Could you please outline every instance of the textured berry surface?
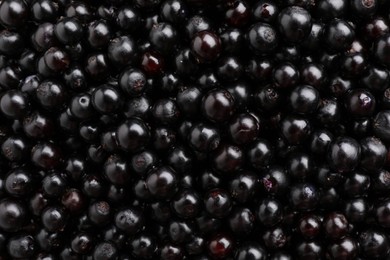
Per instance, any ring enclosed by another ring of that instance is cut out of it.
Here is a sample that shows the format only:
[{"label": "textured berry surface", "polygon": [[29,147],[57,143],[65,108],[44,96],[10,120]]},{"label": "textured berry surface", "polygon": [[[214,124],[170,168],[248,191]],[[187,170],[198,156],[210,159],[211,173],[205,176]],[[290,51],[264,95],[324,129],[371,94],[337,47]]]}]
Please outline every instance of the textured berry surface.
[{"label": "textured berry surface", "polygon": [[216,259],[237,260],[353,260],[390,259],[390,0],[130,0],[0,0],[0,259],[121,260],[129,259],[196,260]]}]

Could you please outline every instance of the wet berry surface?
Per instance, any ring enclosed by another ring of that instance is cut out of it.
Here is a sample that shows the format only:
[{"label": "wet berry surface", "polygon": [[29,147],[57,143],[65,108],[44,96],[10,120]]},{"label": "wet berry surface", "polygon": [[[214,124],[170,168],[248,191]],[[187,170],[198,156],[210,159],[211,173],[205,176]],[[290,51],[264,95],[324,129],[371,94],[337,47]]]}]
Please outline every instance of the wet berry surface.
[{"label": "wet berry surface", "polygon": [[390,2],[386,0],[64,0],[0,0],[0,259],[74,260],[181,259],[290,260],[353,260],[390,259]]}]

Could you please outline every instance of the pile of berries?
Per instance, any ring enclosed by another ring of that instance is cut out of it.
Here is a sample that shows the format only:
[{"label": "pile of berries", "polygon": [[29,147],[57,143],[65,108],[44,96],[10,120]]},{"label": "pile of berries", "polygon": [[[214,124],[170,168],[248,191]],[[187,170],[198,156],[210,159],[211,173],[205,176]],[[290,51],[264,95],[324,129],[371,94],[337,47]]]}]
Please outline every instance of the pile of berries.
[{"label": "pile of berries", "polygon": [[0,0],[0,259],[71,260],[75,259],[116,260],[134,259],[193,260],[220,259],[252,260],[325,259],[390,259],[390,0],[12,0]]}]

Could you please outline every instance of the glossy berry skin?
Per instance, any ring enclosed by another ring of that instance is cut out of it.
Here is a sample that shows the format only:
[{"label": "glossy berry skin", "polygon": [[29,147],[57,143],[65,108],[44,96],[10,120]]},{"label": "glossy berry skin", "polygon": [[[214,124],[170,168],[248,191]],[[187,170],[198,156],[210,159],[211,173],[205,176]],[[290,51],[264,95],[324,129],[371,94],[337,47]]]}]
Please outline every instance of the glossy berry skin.
[{"label": "glossy berry skin", "polygon": [[146,179],[146,186],[151,195],[157,198],[169,198],[173,196],[177,190],[178,181],[177,178],[176,173],[173,169],[169,167],[164,166],[153,170],[150,174]]},{"label": "glossy berry skin", "polygon": [[199,111],[200,103],[202,95],[202,93],[200,89],[196,87],[191,87],[187,88],[180,89],[176,97],[176,99],[178,106],[182,113],[183,114],[187,115],[189,117],[195,116]]},{"label": "glossy berry skin", "polygon": [[149,140],[150,136],[150,131],[147,125],[143,121],[134,118],[126,121],[117,128],[116,135],[119,147],[124,150],[134,152],[140,149],[146,145]]},{"label": "glossy berry skin", "polygon": [[286,8],[281,11],[278,17],[279,27],[280,32],[284,36],[287,41],[296,43],[303,41],[307,37],[310,32],[311,28],[311,16],[307,10],[301,7],[296,6],[292,6]]},{"label": "glossy berry skin", "polygon": [[213,160],[213,164],[215,169],[221,172],[226,173],[232,173],[240,168],[243,162],[243,158],[244,156],[242,151],[240,147],[232,145],[221,145],[215,152],[215,154]]},{"label": "glossy berry skin", "polygon": [[386,160],[386,156],[388,152],[386,146],[378,139],[374,137],[368,137],[360,141],[361,150],[361,154],[362,158],[361,163],[361,167],[370,172],[382,168]]},{"label": "glossy berry skin", "polygon": [[71,242],[71,249],[75,252],[79,254],[84,254],[84,255],[90,252],[93,248],[93,237],[89,234],[80,232],[80,233],[74,236]]},{"label": "glossy berry skin", "polygon": [[211,62],[217,59],[220,53],[221,49],[221,39],[217,35],[212,32],[208,31],[202,31],[198,33],[197,33],[194,37],[191,44],[191,50],[192,52],[197,58],[200,62]]},{"label": "glossy berry skin", "polygon": [[340,137],[331,143],[328,152],[328,157],[327,155],[329,165],[335,170],[341,173],[351,172],[359,163],[361,150],[359,143],[355,139],[348,137]]},{"label": "glossy berry skin", "polygon": [[189,15],[189,11],[186,2],[179,0],[169,0],[163,2],[161,8],[161,16],[165,21],[170,22],[176,25],[187,20]]},{"label": "glossy berry skin", "polygon": [[238,144],[245,144],[250,142],[254,140],[257,136],[259,132],[260,128],[259,122],[258,122],[256,118],[249,114],[240,114],[232,120],[229,126],[229,133],[233,141]]},{"label": "glossy berry skin", "polygon": [[13,199],[9,198],[1,200],[0,203],[0,227],[4,230],[13,232],[18,230],[22,228],[23,224],[25,224],[25,223],[28,218],[27,213],[27,209],[24,205],[17,201]]},{"label": "glossy berry skin", "polygon": [[269,23],[275,21],[276,18],[279,13],[279,6],[273,1],[263,0],[256,2],[256,3],[253,7],[252,11],[252,15],[255,20],[261,21]]},{"label": "glossy berry skin", "polygon": [[48,197],[58,197],[64,193],[67,183],[65,179],[59,174],[55,173],[48,175],[42,180],[42,186],[43,190]]},{"label": "glossy berry skin", "polygon": [[353,40],[355,36],[354,30],[346,21],[339,19],[335,19],[329,23],[326,27],[323,35],[325,43],[330,52],[336,52],[345,50],[349,47]]},{"label": "glossy berry skin", "polygon": [[271,53],[278,46],[279,42],[279,38],[277,34],[277,32],[270,24],[264,23],[257,23],[253,25],[252,25],[249,30],[247,34],[247,37],[249,45],[255,52],[262,53]]},{"label": "glossy berry skin", "polygon": [[24,44],[22,36],[19,33],[8,30],[4,30],[0,32],[0,52],[3,54],[13,55],[12,56],[19,54],[17,53],[23,50],[25,44]]},{"label": "glossy berry skin", "polygon": [[266,199],[262,200],[258,207],[257,212],[257,216],[261,224],[267,227],[271,227],[276,225],[282,221],[283,217],[283,211],[282,206],[279,201],[269,198],[271,199]]},{"label": "glossy berry skin", "polygon": [[314,87],[307,85],[300,85],[302,86],[298,86],[294,89],[292,91],[290,95],[290,102],[291,106],[295,112],[302,114],[305,114],[314,112],[318,106],[319,102],[319,92]]},{"label": "glossy berry skin", "polygon": [[215,259],[224,259],[230,255],[232,253],[233,249],[233,245],[234,241],[232,239],[229,235],[221,234],[216,234],[211,238],[207,244],[207,248],[210,256]]},{"label": "glossy berry skin", "polygon": [[63,208],[59,207],[47,207],[42,213],[41,220],[44,227],[49,231],[53,232],[57,232],[63,230],[63,229],[67,223],[67,213]]},{"label": "glossy berry skin", "polygon": [[30,146],[26,141],[24,138],[14,136],[10,136],[5,140],[4,141],[1,146],[1,151],[4,157],[10,161],[21,161],[28,158]]},{"label": "glossy berry skin", "polygon": [[346,107],[350,114],[351,114],[357,117],[366,117],[371,115],[375,112],[376,102],[375,98],[369,91],[361,89],[354,89],[349,92],[346,97]]},{"label": "glossy berry skin", "polygon": [[299,72],[295,66],[291,63],[286,62],[288,63],[282,63],[277,67],[274,69],[273,74],[273,78],[275,86],[275,87],[280,88],[289,88],[294,86],[298,83],[299,77]]},{"label": "glossy berry skin", "polygon": [[104,47],[108,45],[109,42],[111,37],[110,33],[110,29],[107,23],[103,20],[96,20],[92,22],[91,22],[88,27],[87,38],[88,42],[92,48],[99,49]]},{"label": "glossy berry skin", "polygon": [[21,26],[24,23],[28,16],[28,7],[26,3],[22,0],[9,0],[2,2],[0,5],[0,22],[6,27],[13,28]]},{"label": "glossy berry skin", "polygon": [[8,242],[7,247],[9,254],[12,258],[29,258],[33,256],[37,248],[36,247],[34,239],[31,235],[26,235],[22,234],[24,235],[13,236]]},{"label": "glossy berry skin", "polygon": [[312,158],[308,154],[302,153],[294,153],[296,154],[290,156],[290,158],[287,163],[287,169],[289,172],[290,176],[297,179],[305,179],[311,176],[314,169],[314,164]]},{"label": "glossy berry skin", "polygon": [[195,15],[188,19],[188,21],[185,27],[186,32],[189,38],[192,39],[193,39],[195,35],[199,32],[204,31],[210,31],[211,27],[209,19],[205,17],[199,15]]},{"label": "glossy berry skin", "polygon": [[122,67],[126,65],[128,65],[134,62],[136,55],[136,46],[133,39],[127,36],[120,36],[122,37],[118,37],[111,40],[108,46],[108,57],[109,59],[114,65],[118,67]]},{"label": "glossy berry skin", "polygon": [[278,90],[271,86],[265,86],[257,91],[254,95],[255,102],[258,103],[258,107],[260,110],[272,112],[273,110],[277,108],[280,103],[281,99],[281,98],[280,94]]},{"label": "glossy berry skin", "polygon": [[214,89],[206,94],[203,98],[201,106],[203,114],[211,121],[215,122],[219,122],[219,123],[227,121],[233,114],[235,110],[235,101],[232,95],[227,90],[221,89]]},{"label": "glossy berry skin", "polygon": [[174,221],[169,224],[169,236],[172,241],[177,244],[182,244],[190,240],[191,234],[193,231],[191,226],[188,222],[180,221]]},{"label": "glossy berry skin", "polygon": [[92,104],[95,109],[99,112],[103,114],[108,114],[116,112],[120,107],[122,102],[122,100],[119,93],[116,88],[113,87],[108,85],[103,85],[98,88],[93,92],[91,96],[92,100]]},{"label": "glossy berry skin", "polygon": [[390,204],[389,200],[385,200],[387,201],[382,202],[377,206],[376,211],[375,213],[377,222],[381,225],[381,226],[386,228],[390,226]]},{"label": "glossy berry skin", "polygon": [[108,58],[105,54],[101,53],[97,53],[89,56],[88,55],[87,61],[85,66],[85,70],[89,76],[93,81],[101,81],[107,77],[109,71]]},{"label": "glossy berry skin", "polygon": [[273,158],[273,152],[271,144],[266,140],[262,139],[259,139],[250,145],[247,155],[247,157],[252,167],[256,169],[261,169],[268,166],[271,162]]},{"label": "glossy berry skin", "polygon": [[309,215],[302,217],[299,221],[299,227],[298,225],[299,230],[302,235],[303,236],[308,239],[312,239],[316,237],[320,234],[321,230],[321,221],[319,217],[315,215]]},{"label": "glossy berry skin", "polygon": [[58,166],[61,162],[62,157],[61,156],[61,150],[55,145],[51,143],[47,142],[43,142],[36,145],[32,148],[31,153],[31,159],[32,161],[35,165],[44,169],[53,169]]},{"label": "glossy berry skin", "polygon": [[239,236],[244,236],[250,234],[254,226],[255,220],[255,215],[247,208],[238,208],[234,210],[229,218],[229,226],[233,233]]},{"label": "glossy berry skin", "polygon": [[146,87],[146,78],[144,74],[140,71],[135,69],[130,69],[132,70],[124,70],[120,76],[119,81],[119,85],[124,92],[131,96],[137,96],[141,94],[145,91]]},{"label": "glossy berry skin", "polygon": [[296,249],[296,254],[299,259],[314,258],[314,259],[318,257],[321,259],[321,257],[323,253],[323,248],[322,248],[320,243],[316,241],[308,241],[304,240],[304,241],[298,243]]},{"label": "glossy berry skin", "polygon": [[258,190],[258,178],[255,173],[251,172],[244,172],[236,176],[230,181],[229,185],[229,189],[232,199],[238,202],[243,204],[248,202],[252,200],[258,193],[257,188]]},{"label": "glossy berry skin", "polygon": [[235,259],[239,260],[254,259],[263,260],[267,259],[267,253],[265,249],[259,244],[256,242],[245,242],[238,248],[237,249],[235,253]]},{"label": "glossy berry skin", "polygon": [[201,201],[198,193],[192,190],[186,189],[175,196],[171,204],[176,214],[180,217],[187,219],[192,219],[196,217],[200,211],[201,207]]},{"label": "glossy berry skin", "polygon": [[129,182],[130,176],[129,171],[130,171],[129,167],[127,163],[124,159],[117,155],[113,155],[109,156],[104,164],[103,169],[104,167],[104,173],[106,177],[112,184],[117,185],[124,185]]},{"label": "glossy berry skin", "polygon": [[294,144],[298,144],[305,140],[309,135],[311,131],[311,128],[309,122],[304,118],[299,117],[295,116],[290,116],[283,119],[282,119],[280,127],[282,134],[289,143]]},{"label": "glossy berry skin", "polygon": [[325,232],[327,236],[333,239],[337,239],[341,238],[347,234],[348,232],[348,221],[344,215],[340,213],[333,212],[326,216],[323,223],[324,229]]},{"label": "glossy berry skin", "polygon": [[250,7],[246,2],[242,1],[236,1],[233,6],[232,6],[227,10],[225,14],[225,18],[228,24],[234,27],[240,27],[246,24],[248,21],[250,17]]},{"label": "glossy berry skin", "polygon": [[361,250],[363,255],[369,258],[379,258],[383,256],[387,256],[389,253],[389,240],[385,233],[372,229],[368,229],[363,231],[360,235],[359,240]]},{"label": "glossy berry skin", "polygon": [[161,250],[160,259],[181,259],[183,256],[184,251],[181,247],[173,245],[168,244],[161,248]]},{"label": "glossy berry skin", "polygon": [[309,183],[300,183],[302,184],[297,184],[290,188],[290,201],[292,206],[301,211],[306,211],[315,209],[319,200],[319,195],[317,190],[315,186]]},{"label": "glossy berry skin", "polygon": [[325,155],[331,142],[333,141],[334,137],[331,132],[325,129],[322,129],[315,132],[313,132],[310,138],[310,151],[317,155]]},{"label": "glossy berry skin", "polygon": [[330,258],[335,259],[356,259],[357,256],[359,251],[358,250],[358,246],[356,240],[350,237],[345,237],[340,240],[329,245],[327,249],[327,254]]},{"label": "glossy berry skin", "polygon": [[62,107],[65,101],[66,97],[66,91],[64,87],[61,83],[57,81],[45,80],[40,84],[36,90],[36,97],[41,106],[49,110],[53,110],[58,109]]},{"label": "glossy berry skin", "polygon": [[382,140],[386,142],[390,141],[390,130],[389,126],[390,118],[390,110],[383,110],[379,112],[378,112],[374,118],[373,122],[373,130],[375,135]]},{"label": "glossy berry skin", "polygon": [[390,79],[390,75],[388,70],[384,68],[376,67],[373,66],[368,68],[363,78],[363,82],[364,86],[374,91],[383,91],[387,87],[387,83]]},{"label": "glossy berry skin", "polygon": [[149,39],[151,43],[155,48],[158,51],[163,54],[167,54],[171,52],[175,47],[177,40],[177,33],[175,28],[168,23],[159,23],[154,25],[150,31],[149,35]]},{"label": "glossy berry skin", "polygon": [[54,72],[59,72],[63,71],[69,67],[70,61],[69,55],[63,50],[59,48],[53,47],[52,47],[46,51],[43,57],[44,57],[44,61],[48,68]]},{"label": "glossy berry skin", "polygon": [[9,90],[1,97],[0,102],[0,109],[2,113],[8,117],[13,118],[19,118],[25,115],[27,110],[29,107],[29,105],[25,95],[20,91],[14,90]]},{"label": "glossy berry skin", "polygon": [[183,174],[191,171],[193,167],[193,156],[190,152],[189,150],[182,146],[178,146],[172,149],[171,149],[167,157],[167,161],[172,168],[177,172]]},{"label": "glossy berry skin", "polygon": [[63,18],[62,20],[58,21],[56,25],[55,24],[54,32],[59,41],[64,44],[74,44],[78,42],[81,38],[83,34],[83,30],[81,25],[77,19],[73,18]]},{"label": "glossy berry skin", "polygon": [[141,234],[143,235],[139,235],[132,240],[130,245],[132,249],[132,252],[131,250],[133,256],[145,259],[151,259],[154,255],[155,254],[157,249],[157,245],[155,240],[151,235],[147,234]]},{"label": "glossy berry skin", "polygon": [[74,96],[71,100],[69,106],[69,108],[71,115],[79,119],[86,119],[92,117],[94,113],[94,111],[90,94],[86,93],[85,93]]},{"label": "glossy berry skin", "polygon": [[178,106],[176,102],[176,101],[169,99],[159,99],[161,100],[157,100],[152,108],[152,114],[155,119],[161,123],[166,124],[172,124],[176,122],[179,119],[180,113]]},{"label": "glossy berry skin", "polygon": [[226,216],[230,213],[232,206],[232,204],[231,199],[229,195],[225,190],[219,189],[213,189],[209,191],[205,195],[204,199],[204,203],[206,211],[212,216],[218,218],[222,218]]}]

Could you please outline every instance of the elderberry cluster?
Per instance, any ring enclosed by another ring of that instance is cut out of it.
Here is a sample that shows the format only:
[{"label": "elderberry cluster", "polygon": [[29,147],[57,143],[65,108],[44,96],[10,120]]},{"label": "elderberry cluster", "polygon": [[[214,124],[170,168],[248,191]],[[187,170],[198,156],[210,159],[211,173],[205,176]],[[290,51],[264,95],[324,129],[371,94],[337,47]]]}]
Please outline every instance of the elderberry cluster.
[{"label": "elderberry cluster", "polygon": [[343,260],[390,259],[390,0],[40,0],[0,0],[0,259],[73,260],[123,260],[130,259],[195,260],[218,259],[251,260],[328,259]]}]

